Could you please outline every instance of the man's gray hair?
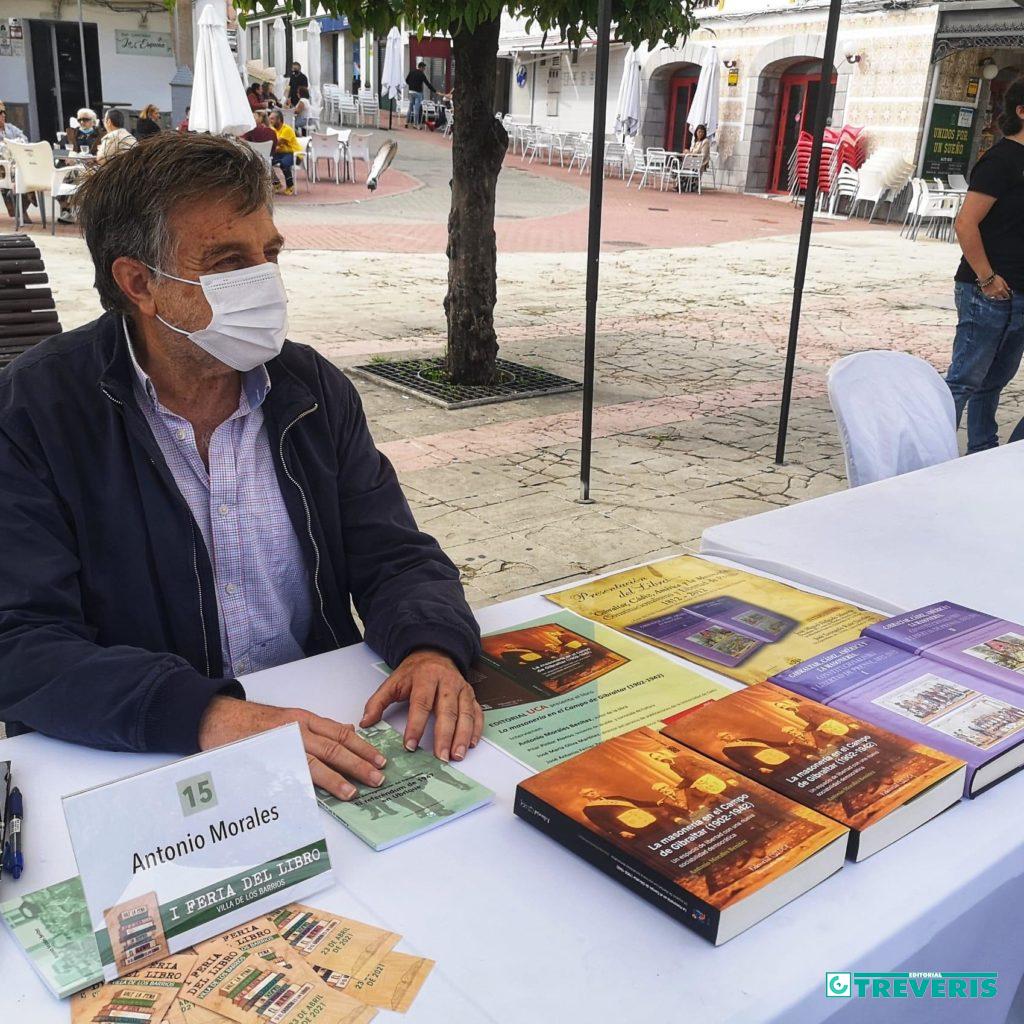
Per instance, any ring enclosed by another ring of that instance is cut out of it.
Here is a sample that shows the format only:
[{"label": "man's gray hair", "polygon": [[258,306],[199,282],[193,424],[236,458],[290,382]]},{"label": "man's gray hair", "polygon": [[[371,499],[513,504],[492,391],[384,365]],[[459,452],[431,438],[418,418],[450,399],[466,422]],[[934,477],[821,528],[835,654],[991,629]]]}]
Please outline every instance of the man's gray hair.
[{"label": "man's gray hair", "polygon": [[244,141],[201,133],[162,132],[121,153],[87,176],[73,198],[82,232],[94,263],[95,283],[103,308],[109,311],[133,313],[133,306],[117,285],[112,273],[113,262],[120,257],[129,257],[156,268],[173,268],[177,244],[169,225],[172,213],[179,207],[218,199],[243,216],[272,203],[272,183],[263,159]]}]

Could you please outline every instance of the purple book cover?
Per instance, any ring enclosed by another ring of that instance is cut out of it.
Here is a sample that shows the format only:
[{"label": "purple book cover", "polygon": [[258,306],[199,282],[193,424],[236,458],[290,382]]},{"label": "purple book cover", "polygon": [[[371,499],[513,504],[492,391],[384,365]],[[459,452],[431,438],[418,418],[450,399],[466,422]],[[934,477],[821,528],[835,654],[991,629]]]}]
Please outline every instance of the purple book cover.
[{"label": "purple book cover", "polygon": [[948,602],[939,602],[883,621],[867,628],[864,634],[952,667],[1001,684],[1020,694],[1024,692],[1024,626]]},{"label": "purple book cover", "polygon": [[1024,741],[1024,701],[1020,694],[995,682],[910,653],[865,636],[780,673],[771,680],[777,684],[877,724],[910,739],[964,760],[969,765],[965,791],[969,795],[976,770]]},{"label": "purple book cover", "polygon": [[709,661],[729,667],[736,667],[765,645],[761,640],[744,632],[718,624],[685,608],[681,608],[671,613],[627,626],[627,630],[639,636],[655,640],[667,646],[691,653]]},{"label": "purple book cover", "polygon": [[797,624],[796,620],[766,608],[727,595],[723,595],[686,606],[688,610],[720,625],[769,643],[777,641],[791,631]]}]

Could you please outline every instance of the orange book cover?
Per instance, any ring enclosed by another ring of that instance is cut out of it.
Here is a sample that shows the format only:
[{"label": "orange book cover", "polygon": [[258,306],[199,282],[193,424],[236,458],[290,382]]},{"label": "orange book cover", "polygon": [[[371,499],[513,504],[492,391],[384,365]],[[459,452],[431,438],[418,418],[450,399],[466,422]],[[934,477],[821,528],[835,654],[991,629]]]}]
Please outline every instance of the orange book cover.
[{"label": "orange book cover", "polygon": [[662,728],[663,733],[736,771],[855,830],[866,829],[963,766],[961,761],[770,683],[761,683],[684,713]]},{"label": "orange book cover", "polygon": [[775,880],[847,832],[835,822],[776,793],[649,728],[641,728],[609,740],[521,783],[515,813],[586,856],[550,812],[554,811],[601,838],[674,887],[697,898],[701,903],[683,903],[690,917],[701,921],[701,904],[722,911]]}]

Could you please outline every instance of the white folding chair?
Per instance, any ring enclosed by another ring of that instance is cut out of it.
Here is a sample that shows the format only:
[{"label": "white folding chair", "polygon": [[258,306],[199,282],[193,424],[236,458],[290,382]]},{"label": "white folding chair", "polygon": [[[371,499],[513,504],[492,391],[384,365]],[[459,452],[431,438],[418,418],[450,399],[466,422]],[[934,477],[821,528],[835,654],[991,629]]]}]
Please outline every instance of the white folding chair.
[{"label": "white folding chair", "polygon": [[14,181],[15,213],[16,228],[20,230],[24,220],[24,197],[31,193],[36,194],[42,220],[44,227],[46,220],[46,208],[44,196],[52,191],[54,180],[54,163],[53,150],[49,142],[43,141],[36,143],[23,143],[8,141],[7,146],[15,167]]},{"label": "white folding chair", "polygon": [[940,463],[958,457],[954,401],[946,383],[930,364],[915,356],[899,351],[876,350],[861,352],[842,358],[831,367],[828,374],[828,395],[837,422],[844,453],[849,484],[854,487]]}]

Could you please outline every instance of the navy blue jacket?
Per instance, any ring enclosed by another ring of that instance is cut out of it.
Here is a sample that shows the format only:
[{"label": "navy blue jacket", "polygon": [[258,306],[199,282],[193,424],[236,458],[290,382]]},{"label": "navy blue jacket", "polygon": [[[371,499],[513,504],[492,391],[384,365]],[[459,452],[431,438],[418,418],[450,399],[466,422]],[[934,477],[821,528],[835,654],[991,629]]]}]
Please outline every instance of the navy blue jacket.
[{"label": "navy blue jacket", "polygon": [[[215,694],[242,694],[238,682],[224,679],[212,565],[202,537],[135,400],[130,355],[120,318],[107,313],[96,322],[39,343],[0,373],[0,715],[11,735],[31,729],[74,742],[117,750],[195,752],[201,715]],[[457,570],[432,538],[419,531],[390,464],[373,444],[356,390],[342,373],[309,348],[290,343],[268,365],[272,387],[262,407],[281,490],[310,571],[314,623],[304,651],[312,655],[362,640],[350,610],[350,597],[366,629],[366,642],[392,666],[420,646],[444,649],[465,672],[479,650],[479,630],[464,597]]]}]

